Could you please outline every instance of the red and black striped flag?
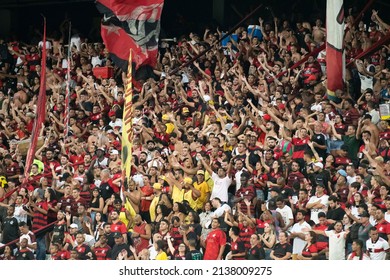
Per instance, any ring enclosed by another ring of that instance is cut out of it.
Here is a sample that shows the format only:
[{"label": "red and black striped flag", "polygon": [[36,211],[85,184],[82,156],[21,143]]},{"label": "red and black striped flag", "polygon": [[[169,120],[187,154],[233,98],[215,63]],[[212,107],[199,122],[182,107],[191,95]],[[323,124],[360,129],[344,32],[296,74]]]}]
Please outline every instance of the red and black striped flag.
[{"label": "red and black striped flag", "polygon": [[164,2],[163,0],[96,0],[97,9],[104,15],[101,27],[101,35],[106,46],[114,63],[124,71],[127,70],[128,61],[130,49],[133,49],[133,60],[137,69],[143,65],[149,65],[153,66],[156,64],[158,48],[158,38],[160,30],[160,19]]}]

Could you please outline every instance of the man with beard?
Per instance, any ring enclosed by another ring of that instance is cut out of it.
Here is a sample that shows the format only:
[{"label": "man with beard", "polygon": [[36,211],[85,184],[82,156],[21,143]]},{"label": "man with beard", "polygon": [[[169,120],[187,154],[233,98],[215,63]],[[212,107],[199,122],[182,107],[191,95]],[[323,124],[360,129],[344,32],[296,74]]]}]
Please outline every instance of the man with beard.
[{"label": "man with beard", "polygon": [[334,229],[332,230],[325,231],[319,230],[314,230],[315,233],[327,236],[329,237],[329,260],[345,260],[345,249],[346,239],[349,232],[349,230],[343,231],[343,225],[341,221],[337,221],[334,225]]},{"label": "man with beard", "polygon": [[[19,231],[18,222],[16,218],[14,216],[15,206],[11,205],[7,207],[6,216],[2,222],[1,227],[3,235],[2,243],[6,244],[18,238],[19,236]],[[15,244],[11,245],[11,248],[15,248]]]},{"label": "man with beard", "polygon": [[65,232],[67,232],[66,219],[65,213],[62,211],[58,211],[57,214],[57,221],[54,226],[52,233],[51,239],[51,243],[54,243],[63,244],[65,237]]},{"label": "man with beard", "polygon": [[99,166],[103,168],[107,168],[108,166],[108,159],[109,158],[105,157],[105,149],[104,147],[100,147],[96,150],[95,155],[95,161],[94,166]]},{"label": "man with beard", "polygon": [[[43,177],[47,178],[49,185],[51,185],[53,176],[52,174],[51,167],[52,165],[54,169],[61,165],[54,158],[54,150],[48,148],[49,143],[48,138],[49,140],[49,136],[45,141],[41,148],[38,149],[35,154],[35,158],[44,163],[44,166]],[[45,156],[42,156],[42,152],[45,148],[46,150]]]},{"label": "man with beard", "polygon": [[135,223],[133,231],[131,237],[133,239],[133,243],[136,250],[137,254],[143,250],[148,248],[151,237],[151,228],[149,224],[145,221],[143,221],[141,216],[138,213],[134,218],[134,223]]},{"label": "man with beard", "polygon": [[108,166],[111,171],[114,167],[121,166],[121,161],[118,150],[116,150],[114,149],[110,151],[109,164]]},{"label": "man with beard", "polygon": [[154,154],[155,148],[156,150],[155,143],[153,140],[148,140],[147,143],[147,147],[146,145],[147,151],[146,149],[147,155],[147,159],[148,161],[152,160]]},{"label": "man with beard", "polygon": [[292,188],[295,182],[299,182],[300,184],[304,181],[305,177],[300,171],[300,166],[298,162],[296,161],[292,161],[291,166],[291,170],[288,174],[287,181],[287,186],[291,187]]},{"label": "man with beard", "polygon": [[336,222],[337,221],[342,220],[345,214],[345,212],[341,207],[339,200],[339,198],[333,195],[331,195],[328,199],[329,204],[329,208],[327,214],[327,222],[328,224],[332,224]]},{"label": "man with beard", "polygon": [[297,259],[297,255],[302,252],[306,244],[305,238],[305,234],[302,230],[305,228],[307,229],[311,229],[311,226],[305,221],[305,217],[306,213],[304,210],[298,210],[296,214],[296,222],[293,226],[292,225],[290,238],[294,238],[293,243],[292,259],[295,260]]}]

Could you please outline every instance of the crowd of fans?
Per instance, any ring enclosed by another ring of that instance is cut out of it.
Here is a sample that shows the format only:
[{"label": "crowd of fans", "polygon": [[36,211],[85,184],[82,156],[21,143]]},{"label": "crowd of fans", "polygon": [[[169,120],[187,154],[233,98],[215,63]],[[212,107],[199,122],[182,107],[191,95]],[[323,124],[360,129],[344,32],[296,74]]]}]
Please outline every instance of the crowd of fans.
[{"label": "crowd of fans", "polygon": [[[388,44],[360,60],[353,59],[389,32],[389,27],[374,10],[370,22],[354,22],[353,14],[345,17],[349,28],[345,35],[346,59],[355,63],[346,70],[346,89],[338,91],[334,99],[327,98],[325,50],[314,56],[309,54],[326,41],[326,31],[320,18],[313,23],[258,19],[261,32],[248,31],[247,26],[239,27],[229,39],[217,44],[205,55],[171,75],[172,71],[218,41],[223,33],[207,29],[200,35],[192,33],[160,47],[154,76],[137,82],[134,89],[132,176],[121,193],[121,133],[124,126],[123,116],[125,75],[114,65],[102,43],[92,43],[74,34],[71,43],[71,86],[69,113],[69,134],[64,136],[67,41],[59,37],[48,39],[47,80],[47,115],[27,184],[22,186],[25,159],[34,122],[40,85],[41,41],[37,46],[0,39],[0,150],[1,168],[0,172],[1,222],[1,258],[5,260],[22,259],[140,259],[144,260],[257,259],[350,259],[388,259],[390,232],[390,129],[385,117],[379,114],[379,105],[389,102],[390,50]],[[105,78],[94,74],[97,67],[111,67],[113,76]],[[290,66],[308,56],[307,61],[291,71]]]}]

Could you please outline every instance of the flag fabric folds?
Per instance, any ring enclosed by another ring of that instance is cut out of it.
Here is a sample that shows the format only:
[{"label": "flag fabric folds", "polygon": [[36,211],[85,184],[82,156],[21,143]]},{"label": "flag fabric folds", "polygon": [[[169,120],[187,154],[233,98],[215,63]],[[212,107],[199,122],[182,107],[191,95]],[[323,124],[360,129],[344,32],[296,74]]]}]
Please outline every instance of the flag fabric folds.
[{"label": "flag fabric folds", "polygon": [[156,64],[158,48],[158,38],[160,30],[160,19],[164,2],[163,0],[97,0],[96,4],[98,11],[104,15],[101,27],[101,35],[111,57],[116,65],[120,67],[123,71],[127,71],[127,64],[129,56],[129,50],[133,49],[133,61],[137,69],[143,65],[149,65],[153,66]]},{"label": "flag fabric folds", "polygon": [[326,56],[327,78],[327,86],[328,98],[336,100],[335,91],[339,89],[343,90],[343,85],[345,64],[343,40],[344,40],[344,13],[343,0],[327,0],[326,25],[326,36],[327,40],[326,45]]},{"label": "flag fabric folds", "polygon": [[122,152],[121,156],[122,162],[122,189],[124,186],[125,181],[129,182],[131,176],[132,154],[133,128],[132,124],[133,116],[133,105],[132,101],[133,95],[133,86],[132,55],[133,51],[130,51],[128,62],[128,66],[126,82],[125,87],[125,98],[123,116],[122,142]]},{"label": "flag fabric folds", "polygon": [[28,150],[26,160],[24,175],[23,185],[27,184],[28,179],[30,170],[34,159],[38,139],[42,126],[45,122],[46,108],[46,56],[47,58],[46,51],[46,20],[44,17],[44,24],[43,41],[41,63],[40,88],[37,103],[36,119],[35,119],[32,133],[31,138],[30,148]]}]

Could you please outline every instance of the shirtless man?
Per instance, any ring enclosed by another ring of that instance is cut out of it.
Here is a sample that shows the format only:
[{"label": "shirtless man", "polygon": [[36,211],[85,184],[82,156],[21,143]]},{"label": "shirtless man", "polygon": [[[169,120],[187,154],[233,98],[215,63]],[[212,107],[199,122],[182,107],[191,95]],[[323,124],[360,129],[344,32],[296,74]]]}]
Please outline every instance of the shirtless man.
[{"label": "shirtless man", "polygon": [[320,25],[322,25],[322,21],[319,19],[317,19],[314,27],[312,33],[314,41],[318,44],[322,44],[324,42],[326,33],[326,29],[325,28]]}]

